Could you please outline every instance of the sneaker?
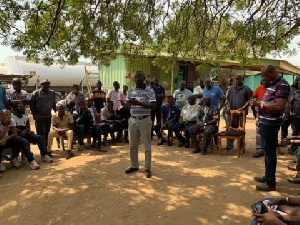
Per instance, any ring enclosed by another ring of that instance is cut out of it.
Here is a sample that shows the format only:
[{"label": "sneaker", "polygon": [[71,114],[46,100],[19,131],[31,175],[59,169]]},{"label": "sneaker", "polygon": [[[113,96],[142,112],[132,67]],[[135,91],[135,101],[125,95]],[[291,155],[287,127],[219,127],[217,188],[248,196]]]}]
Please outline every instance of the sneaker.
[{"label": "sneaker", "polygon": [[34,160],[32,162],[31,160],[30,167],[32,170],[36,170],[40,169],[40,165]]},{"label": "sneaker", "polygon": [[19,160],[17,159],[19,158],[13,158],[11,161],[12,166],[17,169],[19,169],[21,166],[21,164]]},{"label": "sneaker", "polygon": [[276,191],[276,186],[272,186],[265,183],[264,184],[258,185],[256,186],[256,190],[259,191]]},{"label": "sneaker", "polygon": [[2,172],[6,171],[6,168],[4,164],[0,162],[0,172]]},{"label": "sneaker", "polygon": [[41,158],[44,162],[48,163],[52,163],[53,161],[51,157],[47,155],[43,156]]}]

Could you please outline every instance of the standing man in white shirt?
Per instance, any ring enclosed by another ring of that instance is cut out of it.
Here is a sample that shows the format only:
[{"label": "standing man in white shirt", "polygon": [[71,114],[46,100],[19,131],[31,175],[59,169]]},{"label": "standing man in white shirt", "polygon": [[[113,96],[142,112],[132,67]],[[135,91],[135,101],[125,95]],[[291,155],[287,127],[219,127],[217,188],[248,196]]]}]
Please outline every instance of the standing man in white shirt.
[{"label": "standing man in white shirt", "polygon": [[119,96],[121,92],[119,91],[120,87],[120,85],[118,81],[114,81],[113,84],[114,89],[110,90],[107,96],[107,102],[112,101],[113,101],[114,105],[113,108],[117,113],[119,109],[120,111],[121,104],[119,100]]},{"label": "standing man in white shirt", "polygon": [[193,89],[193,93],[195,96],[197,100],[198,105],[199,104],[202,97],[202,94],[205,87],[204,82],[200,77],[198,80],[198,84],[200,84]]}]

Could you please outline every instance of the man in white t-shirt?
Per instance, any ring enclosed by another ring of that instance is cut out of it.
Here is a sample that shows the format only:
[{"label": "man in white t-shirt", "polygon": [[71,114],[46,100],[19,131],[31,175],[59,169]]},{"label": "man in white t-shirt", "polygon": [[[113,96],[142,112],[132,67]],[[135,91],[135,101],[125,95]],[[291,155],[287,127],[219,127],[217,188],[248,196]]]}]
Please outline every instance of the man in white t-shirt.
[{"label": "man in white t-shirt", "polygon": [[[11,112],[8,110],[4,110],[0,111],[0,156],[2,155],[2,151],[6,148],[13,148],[13,151],[12,158],[11,162],[14,167],[18,168],[22,167],[18,159],[19,152],[22,151],[22,152],[25,156],[27,160],[30,164],[30,168],[33,170],[38,170],[40,167],[35,160],[33,156],[33,153],[30,151],[28,141],[20,136],[18,134],[15,121],[11,117]],[[1,163],[0,164],[0,172],[4,171],[6,170],[5,166]]]},{"label": "man in white t-shirt", "polygon": [[199,104],[202,97],[202,94],[205,87],[204,82],[203,80],[199,78],[198,80],[198,84],[200,84],[194,88],[193,93],[195,96],[197,100],[198,105]]},{"label": "man in white t-shirt", "polygon": [[188,97],[194,94],[190,91],[191,90],[186,89],[186,81],[182,80],[180,84],[180,88],[179,89],[174,91],[173,96],[174,97],[176,101],[176,105],[181,109],[185,104],[187,104]]},{"label": "man in white t-shirt", "polygon": [[114,103],[113,108],[116,111],[120,110],[121,104],[119,100],[119,96],[121,92],[119,91],[120,87],[120,85],[118,81],[114,81],[113,84],[114,89],[110,90],[107,96],[107,102],[112,101]]}]

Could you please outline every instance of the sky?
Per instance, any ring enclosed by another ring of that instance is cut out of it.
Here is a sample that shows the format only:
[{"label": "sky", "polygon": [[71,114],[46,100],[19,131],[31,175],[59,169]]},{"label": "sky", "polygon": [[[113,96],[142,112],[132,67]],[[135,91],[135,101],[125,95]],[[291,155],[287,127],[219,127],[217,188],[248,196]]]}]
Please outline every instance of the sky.
[{"label": "sky", "polygon": [[[300,66],[300,45],[296,44],[299,43],[300,43],[300,36],[296,36],[291,42],[289,46],[290,49],[296,49],[296,55],[290,56],[282,55],[274,57],[273,55],[267,55],[267,58],[274,59],[282,59],[287,61],[293,64],[293,65]],[[21,52],[17,52],[13,50],[8,46],[6,46],[0,45],[0,63],[5,63],[5,58],[9,56],[22,56],[22,54]]]}]

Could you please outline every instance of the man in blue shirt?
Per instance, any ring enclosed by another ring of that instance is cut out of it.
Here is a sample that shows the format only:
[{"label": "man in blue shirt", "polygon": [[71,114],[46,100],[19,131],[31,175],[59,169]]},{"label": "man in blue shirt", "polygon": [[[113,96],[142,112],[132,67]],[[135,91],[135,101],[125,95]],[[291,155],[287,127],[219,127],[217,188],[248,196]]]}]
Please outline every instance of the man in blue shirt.
[{"label": "man in blue shirt", "polygon": [[[180,111],[179,107],[175,104],[175,98],[172,96],[168,96],[168,104],[161,107],[161,124],[159,124],[155,125],[154,129],[160,141],[157,145],[161,145],[168,141],[168,146],[172,146],[172,144],[170,140],[172,132],[174,131],[174,132],[177,137],[179,141],[179,145],[180,147],[184,145],[185,140],[181,133],[180,132],[181,128],[181,124],[179,123]],[[168,131],[168,135],[167,140],[163,137],[161,133],[161,129],[167,129]]]},{"label": "man in blue shirt", "polygon": [[[211,104],[217,108],[220,109],[223,107],[225,101],[225,97],[223,92],[220,87],[216,86],[213,85],[211,79],[209,79],[209,78],[205,80],[205,87],[202,94],[202,98],[210,97],[211,99]],[[219,105],[219,100],[220,102],[220,108]]]}]

